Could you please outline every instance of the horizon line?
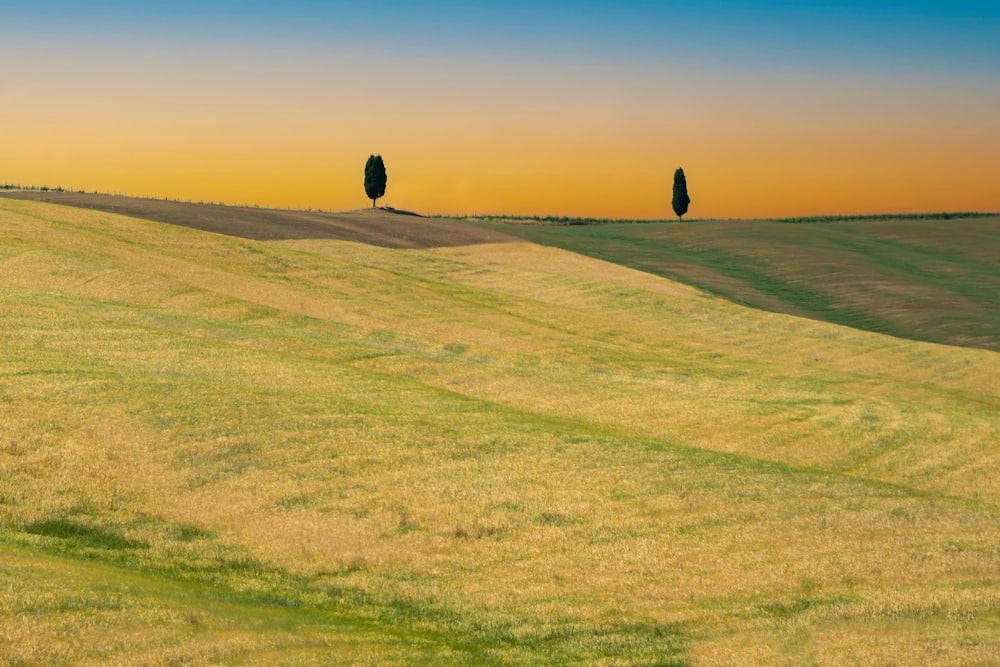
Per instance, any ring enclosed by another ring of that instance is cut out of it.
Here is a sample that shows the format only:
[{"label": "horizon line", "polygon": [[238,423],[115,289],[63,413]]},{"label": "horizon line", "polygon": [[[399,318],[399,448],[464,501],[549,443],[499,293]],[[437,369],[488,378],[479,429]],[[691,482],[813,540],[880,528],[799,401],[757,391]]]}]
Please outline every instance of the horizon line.
[{"label": "horizon line", "polygon": [[[660,218],[599,217],[543,214],[494,214],[472,213],[455,214],[433,213],[417,213],[422,217],[468,220],[497,221],[532,221],[572,225],[630,223],[648,224],[659,223],[730,222],[747,221],[797,223],[905,219],[944,220],[983,217],[1000,217],[1000,211],[967,211],[954,211],[872,212],[868,213],[741,217],[708,217],[681,219],[676,217]],[[149,195],[66,188],[62,186],[33,185],[27,186],[4,182],[0,187],[0,193],[16,191],[94,195],[207,206],[221,206],[237,208],[326,213],[340,213],[358,210],[371,210],[367,206],[356,209],[332,210],[308,207],[287,207],[218,201],[193,200]],[[374,208],[411,214],[410,210],[383,206]]]}]

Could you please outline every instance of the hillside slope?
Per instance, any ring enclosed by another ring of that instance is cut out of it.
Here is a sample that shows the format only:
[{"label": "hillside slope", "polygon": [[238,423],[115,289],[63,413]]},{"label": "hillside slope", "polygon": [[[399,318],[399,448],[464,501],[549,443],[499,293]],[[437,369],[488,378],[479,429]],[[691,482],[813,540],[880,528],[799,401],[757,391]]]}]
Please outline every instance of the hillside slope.
[{"label": "hillside slope", "polygon": [[738,303],[774,312],[798,315],[900,337],[1000,351],[1000,217],[937,220],[877,220],[794,224],[766,221],[712,221],[678,224],[603,224],[579,226],[501,225],[479,223],[484,230],[496,229],[530,240],[611,261],[690,284]]},{"label": "hillside slope", "polygon": [[5,198],[45,202],[124,215],[221,234],[259,241],[299,239],[330,239],[345,240],[392,248],[422,248],[508,242],[516,239],[500,231],[479,228],[451,220],[423,217],[412,213],[379,208],[340,212],[329,212],[277,209],[184,202],[145,198],[70,192],[26,190],[0,193]]},{"label": "hillside slope", "polygon": [[915,342],[735,306],[665,279],[551,248],[515,243],[403,251],[321,238],[260,242],[91,211],[0,197],[0,565],[6,588],[0,603],[0,661],[33,664],[209,662],[309,664],[771,664],[785,660],[823,664],[986,663],[1000,651],[1000,490],[998,354]]}]

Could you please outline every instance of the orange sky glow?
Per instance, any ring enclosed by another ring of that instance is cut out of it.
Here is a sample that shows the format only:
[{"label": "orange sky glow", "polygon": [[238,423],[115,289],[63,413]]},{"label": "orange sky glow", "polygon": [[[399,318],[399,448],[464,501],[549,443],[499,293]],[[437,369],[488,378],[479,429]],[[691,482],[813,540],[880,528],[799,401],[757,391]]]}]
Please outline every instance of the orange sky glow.
[{"label": "orange sky glow", "polygon": [[0,82],[0,123],[5,129],[0,152],[0,182],[199,201],[335,210],[364,207],[363,167],[368,154],[381,153],[386,163],[389,187],[380,204],[424,213],[669,218],[672,176],[677,166],[685,169],[692,201],[689,217],[754,217],[1000,209],[1000,86],[984,86],[984,78],[934,74],[870,74],[860,70],[730,67],[696,61],[635,63],[476,57],[453,59],[444,53],[354,52],[346,49],[197,43],[174,54],[162,44],[115,46],[80,41],[44,48],[15,40],[0,49],[22,59]]}]

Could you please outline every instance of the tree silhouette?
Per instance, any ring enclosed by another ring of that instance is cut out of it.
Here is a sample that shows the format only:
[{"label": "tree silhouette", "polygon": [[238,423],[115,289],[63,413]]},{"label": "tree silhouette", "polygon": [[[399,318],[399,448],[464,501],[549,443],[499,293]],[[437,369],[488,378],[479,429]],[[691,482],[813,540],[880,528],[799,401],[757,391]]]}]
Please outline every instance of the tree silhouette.
[{"label": "tree silhouette", "polygon": [[387,178],[385,168],[381,155],[372,155],[368,158],[365,168],[364,188],[368,197],[372,199],[374,209],[377,198],[382,197],[385,193]]},{"label": "tree silhouette", "polygon": [[674,177],[672,206],[679,219],[682,219],[683,215],[687,213],[690,202],[687,190],[686,178],[682,168],[678,168],[675,172]]}]

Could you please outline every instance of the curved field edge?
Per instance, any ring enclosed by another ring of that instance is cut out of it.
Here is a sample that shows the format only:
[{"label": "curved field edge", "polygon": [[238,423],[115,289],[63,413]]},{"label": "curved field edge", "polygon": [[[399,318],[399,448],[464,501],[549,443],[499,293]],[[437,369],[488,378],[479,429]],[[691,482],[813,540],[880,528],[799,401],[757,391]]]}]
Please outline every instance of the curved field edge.
[{"label": "curved field edge", "polygon": [[[346,663],[644,664],[818,662],[985,662],[998,651],[998,528],[996,503],[997,354],[913,343],[740,308],[647,274],[538,246],[512,244],[412,252],[330,241],[248,242],[102,214],[22,202],[0,207],[0,270],[3,300],[0,415],[0,507],[5,555],[20,553],[71,599],[45,608],[25,567],[9,566],[5,584],[19,605],[3,608],[4,649],[21,661],[163,662],[223,644],[213,661],[306,663],[324,655]],[[86,606],[98,583],[75,568],[102,567],[100,579],[140,576],[179,594],[164,601],[124,603],[163,609],[164,644],[133,644],[132,614]],[[56,626],[63,635],[103,623],[110,643],[96,653],[25,629]],[[255,609],[276,611],[275,630],[242,640],[229,621]],[[217,598],[231,603],[201,636],[177,620]],[[362,638],[339,654],[344,633]]]},{"label": "curved field edge", "polygon": [[1000,351],[1000,262],[1000,216],[946,219],[887,219],[791,223],[763,221],[704,221],[688,223],[608,223],[579,226],[474,223],[536,242],[551,245],[684,282],[739,303],[766,310],[802,316],[905,338]]}]

